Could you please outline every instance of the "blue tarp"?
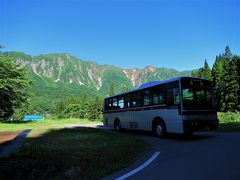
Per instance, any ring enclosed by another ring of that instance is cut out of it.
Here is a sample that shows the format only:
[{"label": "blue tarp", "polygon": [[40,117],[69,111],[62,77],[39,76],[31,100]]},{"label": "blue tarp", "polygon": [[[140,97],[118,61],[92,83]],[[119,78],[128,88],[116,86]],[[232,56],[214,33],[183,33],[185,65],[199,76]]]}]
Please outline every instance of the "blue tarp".
[{"label": "blue tarp", "polygon": [[23,119],[23,121],[35,121],[42,120],[45,118],[41,115],[25,115]]}]

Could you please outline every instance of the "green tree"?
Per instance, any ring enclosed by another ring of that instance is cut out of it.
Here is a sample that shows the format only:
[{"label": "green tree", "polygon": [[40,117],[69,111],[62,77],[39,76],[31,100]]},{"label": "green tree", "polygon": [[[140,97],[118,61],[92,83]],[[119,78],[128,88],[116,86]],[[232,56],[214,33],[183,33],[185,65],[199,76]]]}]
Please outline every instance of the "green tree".
[{"label": "green tree", "polygon": [[126,86],[127,85],[123,85],[122,88],[121,92],[125,92],[131,90],[131,88]]},{"label": "green tree", "polygon": [[203,78],[204,78],[204,68],[200,68],[198,71],[198,77]]},{"label": "green tree", "polygon": [[19,108],[24,104],[26,103],[29,96],[29,94],[26,89],[26,88],[30,86],[31,82],[28,79],[25,70],[20,68],[20,67],[9,59],[0,55],[0,107],[0,117],[4,118],[5,119],[9,118],[14,112],[14,108]]},{"label": "green tree", "polygon": [[230,65],[231,73],[229,87],[229,94],[228,96],[229,100],[228,107],[229,105],[229,110],[232,111],[239,110],[239,93],[240,89],[239,78],[239,74],[238,67],[239,59],[236,55],[235,58],[234,56],[230,62]]},{"label": "green tree", "polygon": [[90,102],[89,104],[88,111],[87,110],[86,118],[88,118],[90,120],[95,121],[93,120],[98,120],[102,118],[102,110],[103,100],[99,99],[101,98],[96,97],[95,101]]},{"label": "green tree", "polygon": [[[208,64],[206,59],[205,58],[204,67],[199,69],[198,71],[194,72],[191,73],[196,77],[198,77],[205,78],[211,80],[212,78],[211,74],[211,70]],[[194,73],[196,74],[193,74]]]},{"label": "green tree", "polygon": [[211,70],[208,64],[206,59],[205,59],[203,71],[203,77],[210,80],[212,79]]},{"label": "green tree", "polygon": [[114,83],[111,83],[110,86],[108,95],[111,96],[115,94],[115,90]]},{"label": "green tree", "polygon": [[221,107],[222,109],[220,110],[224,111],[228,111],[232,108],[229,106],[230,100],[229,95],[231,90],[230,89],[231,78],[231,74],[230,59],[225,59],[224,63],[223,64],[224,68],[223,72],[222,81],[224,84],[223,89],[222,87],[221,97],[222,95],[221,101],[221,103],[220,101],[222,107]]},{"label": "green tree", "polygon": [[59,101],[61,102],[57,102],[54,109],[54,114],[58,116],[57,117],[61,118],[63,115],[62,114],[64,111],[66,107],[66,105],[64,101]]},{"label": "green tree", "polygon": [[215,62],[214,62],[212,70],[212,79],[214,91],[214,97],[217,107],[218,110],[222,109],[221,108],[221,93],[223,90],[223,84],[221,78],[222,78],[223,68],[223,61],[221,55],[217,56],[216,57]]},{"label": "green tree", "polygon": [[200,70],[194,70],[191,72],[191,76],[194,77],[198,77],[199,71]]},{"label": "green tree", "polygon": [[237,61],[237,68],[238,70],[237,69],[238,75],[238,83],[239,87],[238,96],[238,109],[240,112],[240,56],[236,56],[235,58],[239,60],[235,60]]}]

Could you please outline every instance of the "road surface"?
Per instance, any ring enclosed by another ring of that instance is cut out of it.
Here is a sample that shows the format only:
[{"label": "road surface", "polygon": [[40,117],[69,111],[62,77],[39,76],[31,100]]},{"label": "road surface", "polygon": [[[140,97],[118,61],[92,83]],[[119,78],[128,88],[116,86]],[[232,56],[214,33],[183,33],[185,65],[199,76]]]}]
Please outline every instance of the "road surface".
[{"label": "road surface", "polygon": [[[127,178],[129,180],[137,179],[140,180],[150,179],[163,180],[209,180],[240,180],[240,132],[219,132],[199,133],[190,138],[179,135],[171,135],[165,139],[159,139],[148,134],[145,134],[133,132],[125,132],[128,133],[136,133],[142,138],[149,142],[149,145],[152,146],[152,153],[160,151],[158,158],[149,165],[137,173]],[[115,179],[131,171],[139,166],[148,159],[144,156],[145,160],[140,160],[138,164],[134,164],[128,168],[115,173],[102,179]]]}]

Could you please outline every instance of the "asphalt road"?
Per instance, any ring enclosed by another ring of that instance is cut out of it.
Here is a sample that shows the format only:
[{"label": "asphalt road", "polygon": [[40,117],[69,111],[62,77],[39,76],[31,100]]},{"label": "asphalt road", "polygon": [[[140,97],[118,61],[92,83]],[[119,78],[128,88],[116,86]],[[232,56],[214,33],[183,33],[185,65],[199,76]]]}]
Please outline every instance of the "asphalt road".
[{"label": "asphalt road", "polygon": [[[230,132],[226,133],[214,132],[208,133],[199,133],[190,138],[178,135],[171,135],[165,139],[159,139],[148,134],[139,134],[139,136],[149,142],[149,145],[152,146],[152,152],[156,151],[160,151],[160,156],[148,166],[142,170],[126,179],[138,179],[176,180],[240,180],[240,132]],[[107,179],[114,179],[130,171],[139,165],[136,164],[126,169],[118,172],[107,177]],[[142,161],[140,160],[138,164],[141,165]],[[145,156],[145,160],[147,160]]]}]

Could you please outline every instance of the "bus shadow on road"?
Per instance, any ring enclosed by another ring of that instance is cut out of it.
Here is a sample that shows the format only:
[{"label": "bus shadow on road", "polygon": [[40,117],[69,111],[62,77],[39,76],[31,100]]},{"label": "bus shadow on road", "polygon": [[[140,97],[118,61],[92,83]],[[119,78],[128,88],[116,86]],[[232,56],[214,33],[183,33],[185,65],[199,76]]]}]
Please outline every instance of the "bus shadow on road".
[{"label": "bus shadow on road", "polygon": [[136,135],[134,136],[144,137],[155,138],[161,140],[168,140],[185,141],[195,141],[204,140],[208,139],[215,138],[215,135],[212,133],[197,133],[192,135],[188,135],[172,133],[168,133],[165,138],[160,138],[156,136],[150,131],[135,130],[131,130],[123,129],[122,132],[131,135]]},{"label": "bus shadow on road", "polygon": [[167,139],[179,141],[196,141],[210,139],[216,137],[212,134],[213,135],[207,134],[198,134],[200,133],[196,134],[190,135],[179,134],[169,133],[165,139]]}]

